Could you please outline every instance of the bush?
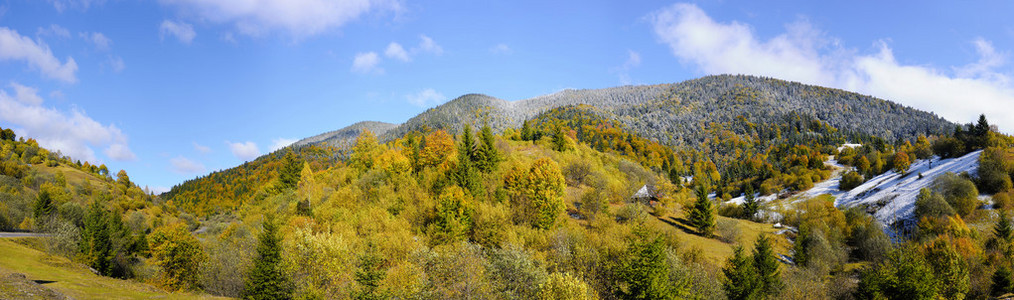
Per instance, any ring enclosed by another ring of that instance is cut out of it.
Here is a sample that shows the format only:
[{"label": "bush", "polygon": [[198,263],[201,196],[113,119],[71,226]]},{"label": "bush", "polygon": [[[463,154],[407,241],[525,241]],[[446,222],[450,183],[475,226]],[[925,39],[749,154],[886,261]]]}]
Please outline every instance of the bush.
[{"label": "bush", "polygon": [[645,205],[638,203],[630,203],[620,208],[616,215],[617,220],[624,223],[632,221],[640,222],[640,221],[645,219],[648,215],[647,208]]},{"label": "bush", "polygon": [[973,183],[967,179],[961,177],[949,172],[936,178],[933,184],[933,191],[943,196],[946,201],[950,204],[959,215],[966,216],[972,212],[979,205],[978,196],[979,192]]},{"label": "bush", "polygon": [[741,231],[738,226],[738,222],[734,220],[726,219],[718,219],[716,226],[716,230],[718,234],[718,238],[722,241],[726,243],[732,244],[737,242],[741,235]]},{"label": "bush", "polygon": [[955,214],[954,210],[944,199],[941,195],[924,188],[920,190],[920,193],[917,197],[915,204],[915,215],[917,220],[927,217],[934,217],[951,216]]},{"label": "bush", "polygon": [[850,171],[842,175],[839,185],[839,190],[846,191],[851,190],[857,187],[863,183],[864,179],[862,175],[854,171]]}]

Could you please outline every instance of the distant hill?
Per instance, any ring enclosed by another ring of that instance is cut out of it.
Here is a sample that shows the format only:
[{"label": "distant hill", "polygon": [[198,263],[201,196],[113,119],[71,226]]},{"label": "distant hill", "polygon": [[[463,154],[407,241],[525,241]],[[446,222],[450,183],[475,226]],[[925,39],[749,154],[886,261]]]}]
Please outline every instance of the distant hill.
[{"label": "distant hill", "polygon": [[956,125],[934,114],[873,97],[847,91],[769,78],[739,75],[717,75],[671,84],[625,86],[602,89],[566,90],[551,94],[513,102],[479,94],[468,94],[426,111],[400,124],[373,122],[361,122],[339,130],[308,138],[295,144],[302,145],[322,143],[337,147],[336,141],[346,141],[362,128],[368,128],[386,141],[423,128],[446,129],[454,133],[467,123],[477,127],[487,122],[498,133],[508,128],[519,128],[522,122],[550,109],[564,106],[583,104],[595,107],[643,136],[667,145],[693,145],[706,139],[703,129],[710,123],[725,123],[742,116],[755,123],[763,124],[793,113],[823,121],[838,129],[876,136],[891,141],[899,139],[913,140],[919,134],[936,134],[949,132]]}]

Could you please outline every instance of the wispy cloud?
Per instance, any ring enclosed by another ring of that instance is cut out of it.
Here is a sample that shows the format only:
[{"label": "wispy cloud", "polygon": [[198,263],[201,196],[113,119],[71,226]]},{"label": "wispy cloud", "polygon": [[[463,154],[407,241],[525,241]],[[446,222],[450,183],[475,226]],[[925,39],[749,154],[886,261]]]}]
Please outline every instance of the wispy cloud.
[{"label": "wispy cloud", "polygon": [[226,141],[226,143],[230,149],[233,155],[242,160],[246,161],[250,161],[260,156],[260,152],[257,145],[253,142],[249,141],[245,142],[238,142],[234,143],[232,142]]},{"label": "wispy cloud", "polygon": [[178,156],[169,160],[173,171],[177,173],[182,174],[202,173],[206,170],[204,165],[194,161],[182,156]]},{"label": "wispy cloud", "polygon": [[208,154],[212,152],[211,148],[210,147],[199,144],[197,142],[193,142],[193,146],[195,150],[201,154]]},{"label": "wispy cloud", "polygon": [[1006,131],[1014,130],[1014,114],[997,113],[997,107],[1014,107],[1014,90],[1009,81],[1009,74],[998,70],[1007,64],[1006,55],[995,50],[990,42],[981,38],[971,41],[979,52],[980,60],[966,65],[943,70],[923,65],[900,64],[886,41],[874,41],[877,52],[864,54],[856,50],[842,46],[839,40],[816,29],[804,19],[786,25],[785,32],[766,40],[757,38],[748,24],[738,22],[724,23],[716,22],[698,7],[692,4],[676,4],[655,12],[648,17],[659,40],[670,47],[672,52],[681,62],[695,67],[705,74],[752,74],[852,90],[895,101],[921,109],[932,111],[952,121],[965,122],[972,120],[982,112]]},{"label": "wispy cloud", "polygon": [[431,88],[428,88],[414,94],[406,95],[406,100],[410,103],[417,106],[422,107],[428,107],[437,105],[441,104],[447,100],[447,99],[443,94],[438,92]]},{"label": "wispy cloud", "polygon": [[408,53],[400,44],[395,42],[391,42],[388,46],[385,51],[385,56],[403,61],[407,62],[411,60]]},{"label": "wispy cloud", "polygon": [[319,34],[338,28],[370,12],[401,11],[401,2],[396,0],[365,0],[343,1],[319,0],[271,0],[249,1],[219,0],[165,0],[161,2],[176,6],[187,12],[195,13],[200,19],[212,22],[233,24],[240,33],[257,36],[273,30],[283,30],[295,37],[303,37]]},{"label": "wispy cloud", "polygon": [[513,51],[507,44],[503,43],[498,43],[500,44],[495,45],[489,49],[490,53],[495,54],[504,55],[508,55],[513,53]]},{"label": "wispy cloud", "polygon": [[182,44],[190,44],[196,36],[196,33],[191,25],[187,23],[168,20],[164,20],[160,26],[160,37],[164,39],[166,35],[170,35],[178,39]]},{"label": "wispy cloud", "polygon": [[364,53],[357,53],[354,58],[351,70],[353,72],[364,74],[383,74],[384,70],[378,66],[380,62],[380,56],[375,52],[368,52]]},{"label": "wispy cloud", "polygon": [[270,147],[270,151],[275,151],[282,148],[289,146],[298,141],[298,139],[284,138],[278,138],[273,140],[272,139],[272,144]]},{"label": "wispy cloud", "polygon": [[36,69],[46,76],[55,79],[68,83],[75,83],[77,79],[75,74],[77,70],[77,65],[73,58],[68,57],[65,63],[61,63],[53,54],[49,47],[39,39],[38,43],[27,37],[19,35],[17,31],[4,27],[0,27],[0,60],[22,60],[28,63],[32,68]]}]

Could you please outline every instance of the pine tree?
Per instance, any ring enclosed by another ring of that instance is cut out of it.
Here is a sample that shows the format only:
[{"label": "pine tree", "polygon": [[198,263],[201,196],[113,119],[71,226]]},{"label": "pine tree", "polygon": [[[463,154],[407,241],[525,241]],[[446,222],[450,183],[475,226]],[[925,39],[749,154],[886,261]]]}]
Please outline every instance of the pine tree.
[{"label": "pine tree", "polygon": [[481,172],[486,173],[493,172],[501,160],[500,154],[495,145],[495,139],[491,129],[488,125],[484,125],[480,132],[479,138],[481,143],[478,146],[478,153],[479,159],[476,166]]},{"label": "pine tree", "polygon": [[463,131],[461,141],[458,148],[458,161],[457,166],[454,172],[453,177],[458,186],[465,188],[474,196],[481,192],[482,187],[479,176],[475,167],[474,162],[476,157],[475,144],[471,132],[471,128],[466,124]]},{"label": "pine tree", "polygon": [[744,194],[745,198],[743,208],[743,217],[746,219],[752,219],[754,215],[758,212],[760,203],[755,199],[754,190],[752,184],[748,183],[745,188]]},{"label": "pine tree", "polygon": [[39,193],[36,201],[34,205],[34,216],[37,221],[49,216],[53,213],[54,209],[54,205],[52,199],[49,192],[45,190],[39,191]]},{"label": "pine tree", "polygon": [[530,121],[527,120],[523,122],[523,123],[521,131],[521,140],[526,141],[530,141],[535,140],[534,133],[530,125]]},{"label": "pine tree", "polygon": [[715,224],[715,214],[713,206],[707,195],[707,190],[703,185],[699,185],[696,191],[697,195],[697,200],[692,207],[689,214],[689,221],[697,230],[700,235],[707,237],[711,237]]},{"label": "pine tree", "polygon": [[758,283],[762,292],[768,295],[775,295],[783,286],[780,276],[779,263],[776,258],[769,240],[766,235],[761,234],[756,241],[753,254],[754,266],[757,272],[758,279]]},{"label": "pine tree", "polygon": [[635,229],[633,238],[628,242],[627,257],[620,266],[619,275],[622,281],[626,283],[627,289],[619,292],[624,299],[675,299],[685,295],[680,295],[686,292],[684,286],[672,286],[670,276],[670,268],[666,260],[666,251],[664,241],[661,235],[654,234],[641,227]]},{"label": "pine tree", "polygon": [[289,284],[281,269],[281,251],[280,238],[278,235],[278,228],[273,217],[268,216],[264,222],[262,232],[258,238],[259,242],[257,249],[257,257],[255,260],[253,268],[247,279],[244,294],[244,299],[287,299],[291,298]]},{"label": "pine tree", "polygon": [[282,165],[279,171],[279,181],[281,189],[293,189],[297,188],[300,178],[300,174],[302,163],[291,149],[284,155]]},{"label": "pine tree", "polygon": [[112,273],[112,260],[114,256],[112,243],[107,213],[98,202],[93,202],[90,206],[85,221],[84,228],[81,232],[81,240],[79,244],[79,252],[90,267],[104,275],[108,275]]},{"label": "pine tree", "polygon": [[567,138],[564,131],[561,126],[556,126],[552,138],[552,148],[557,151],[563,151],[567,150],[568,143]]},{"label": "pine tree", "polygon": [[1008,243],[1014,243],[1014,227],[1013,229],[1009,217],[1004,210],[1000,209],[999,212],[999,219],[998,223],[994,226],[994,233],[997,238],[1005,241]]},{"label": "pine tree", "polygon": [[1008,265],[1003,264],[997,268],[992,277],[992,281],[991,294],[997,297],[1005,294],[1010,292],[1014,292],[1014,275]]},{"label": "pine tree", "polygon": [[744,253],[742,246],[737,246],[734,250],[734,255],[727,261],[726,266],[723,270],[726,279],[722,285],[729,299],[733,300],[746,299],[755,299],[761,293],[761,285],[752,259]]}]

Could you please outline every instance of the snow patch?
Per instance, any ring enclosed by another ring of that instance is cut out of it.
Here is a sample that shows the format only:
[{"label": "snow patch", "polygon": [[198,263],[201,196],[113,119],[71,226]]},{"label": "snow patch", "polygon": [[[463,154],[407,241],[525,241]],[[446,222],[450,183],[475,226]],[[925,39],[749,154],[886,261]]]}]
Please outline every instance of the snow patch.
[{"label": "snow patch", "polygon": [[[935,178],[949,172],[957,174],[965,171],[974,176],[978,166],[978,159],[982,151],[979,150],[958,158],[942,159],[936,156],[926,160],[916,160],[904,174],[900,174],[892,170],[868,180],[861,185],[849,191],[837,191],[837,182],[841,177],[832,178],[803,193],[808,195],[830,194],[836,198],[835,207],[846,207],[865,206],[880,223],[889,225],[901,220],[911,219],[914,215],[914,205],[920,189],[930,187]],[[833,188],[828,185],[835,181]]]}]

